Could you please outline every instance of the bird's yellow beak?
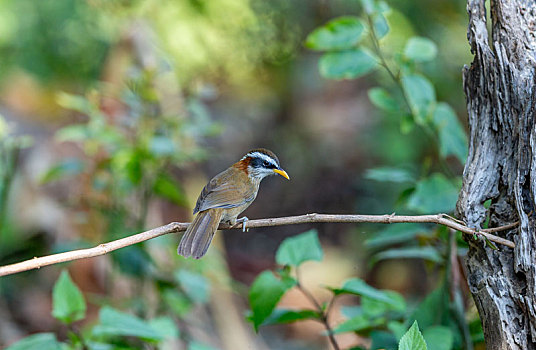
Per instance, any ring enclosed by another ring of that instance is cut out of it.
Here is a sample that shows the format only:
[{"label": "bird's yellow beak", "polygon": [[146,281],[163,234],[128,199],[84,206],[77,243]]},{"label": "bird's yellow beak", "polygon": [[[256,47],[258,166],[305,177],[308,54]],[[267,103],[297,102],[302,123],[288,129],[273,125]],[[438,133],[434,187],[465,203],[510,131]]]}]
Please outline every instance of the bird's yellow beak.
[{"label": "bird's yellow beak", "polygon": [[273,169],[273,173],[274,172],[284,177],[288,180],[290,180],[289,175],[286,173],[287,172],[281,169]]}]

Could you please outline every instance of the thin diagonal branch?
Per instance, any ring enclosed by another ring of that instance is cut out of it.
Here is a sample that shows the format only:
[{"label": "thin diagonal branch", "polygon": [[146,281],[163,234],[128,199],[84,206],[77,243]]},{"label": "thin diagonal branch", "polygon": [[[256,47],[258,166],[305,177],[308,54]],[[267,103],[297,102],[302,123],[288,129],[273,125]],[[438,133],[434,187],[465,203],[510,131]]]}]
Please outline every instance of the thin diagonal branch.
[{"label": "thin diagonal branch", "polygon": [[[490,233],[508,230],[515,228],[517,223],[495,228],[480,230],[468,227],[444,214],[422,215],[412,216],[391,214],[387,215],[355,215],[333,214],[313,214],[286,217],[249,220],[247,224],[247,228],[268,227],[308,223],[383,223],[387,224],[396,223],[433,223],[446,226],[469,235],[479,235],[495,243],[509,247],[514,249],[515,245],[512,241],[494,235]],[[115,250],[155,238],[163,235],[185,231],[190,224],[174,222],[169,224],[127,237],[101,244],[92,248],[77,250],[40,257],[13,264],[0,267],[0,276],[4,276],[59,263],[103,255]],[[225,224],[220,224],[219,229],[223,230],[232,229],[242,229],[242,223],[232,226]]]}]

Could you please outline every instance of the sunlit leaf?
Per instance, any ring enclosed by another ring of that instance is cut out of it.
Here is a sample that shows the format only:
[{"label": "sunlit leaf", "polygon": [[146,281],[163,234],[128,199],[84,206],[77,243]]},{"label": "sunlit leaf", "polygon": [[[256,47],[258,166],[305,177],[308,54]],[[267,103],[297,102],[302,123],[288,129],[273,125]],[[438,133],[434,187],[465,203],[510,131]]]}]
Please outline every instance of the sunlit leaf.
[{"label": "sunlit leaf", "polygon": [[423,214],[429,213],[450,212],[454,210],[459,191],[459,187],[440,173],[434,173],[429,177],[419,181],[416,186],[416,190],[410,195],[408,202],[408,208]]},{"label": "sunlit leaf", "polygon": [[322,56],[319,62],[320,73],[326,78],[335,79],[353,79],[364,75],[371,72],[377,68],[378,64],[377,59],[370,53],[362,49],[355,49],[351,50],[341,51],[327,53]]},{"label": "sunlit leaf", "polygon": [[426,343],[420,331],[416,320],[412,326],[401,339],[399,345],[399,350],[427,350]]},{"label": "sunlit leaf", "polygon": [[467,159],[468,147],[468,143],[467,136],[453,109],[446,103],[439,103],[436,108],[433,115],[433,123],[439,135],[439,142],[440,154],[444,157],[451,155],[456,156],[463,165]]},{"label": "sunlit leaf", "polygon": [[402,77],[402,85],[406,96],[409,101],[412,113],[414,116],[416,123],[423,125],[427,122],[432,111],[435,106],[436,98],[434,87],[428,79],[420,75],[414,74],[412,75],[407,75]]},{"label": "sunlit leaf", "polygon": [[347,16],[337,18],[318,28],[308,35],[306,42],[306,46],[315,50],[334,50],[349,49],[354,47],[360,41],[365,30],[365,28],[360,19],[356,17]]},{"label": "sunlit leaf", "polygon": [[422,37],[413,37],[408,40],[404,49],[404,56],[410,60],[419,61],[429,61],[435,58],[437,54],[437,48],[436,44],[432,41],[426,38]]},{"label": "sunlit leaf", "polygon": [[84,298],[81,292],[71,279],[67,270],[62,270],[60,276],[54,286],[53,291],[53,305],[52,316],[66,324],[83,319],[85,317],[86,305]]},{"label": "sunlit leaf", "polygon": [[296,236],[287,238],[286,238],[279,247],[276,254],[276,262],[281,265],[287,265],[298,266],[304,262],[309,260],[320,261],[323,259],[323,252],[318,237],[317,230],[311,230]]}]

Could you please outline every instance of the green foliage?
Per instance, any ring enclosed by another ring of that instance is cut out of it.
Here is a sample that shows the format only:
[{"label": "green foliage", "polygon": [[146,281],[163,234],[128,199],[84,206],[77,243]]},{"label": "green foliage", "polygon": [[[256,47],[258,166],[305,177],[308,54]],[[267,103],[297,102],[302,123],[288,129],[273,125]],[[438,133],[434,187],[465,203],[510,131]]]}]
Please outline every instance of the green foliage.
[{"label": "green foliage", "polygon": [[317,230],[311,230],[296,236],[285,239],[281,244],[276,254],[276,262],[281,265],[290,265],[296,267],[306,261],[312,260],[315,261],[321,261],[323,258],[323,252],[318,237]]},{"label": "green foliage", "polygon": [[264,320],[263,325],[280,324],[292,323],[294,322],[312,319],[316,320],[320,319],[321,315],[318,311],[310,310],[291,310],[287,309],[277,308]]},{"label": "green foliage", "polygon": [[435,326],[427,328],[423,333],[423,336],[428,346],[428,350],[448,350],[452,349],[453,343],[453,337],[452,332],[449,328],[442,326]]},{"label": "green foliage", "polygon": [[86,305],[84,298],[81,292],[71,279],[67,270],[63,270],[54,286],[53,293],[53,305],[52,316],[66,324],[83,319],[85,317]]},{"label": "green foliage", "polygon": [[411,327],[407,332],[401,339],[399,345],[399,350],[427,350],[427,346],[423,336],[418,327],[417,321],[415,321]]},{"label": "green foliage", "polygon": [[360,19],[356,17],[346,16],[331,21],[309,34],[306,40],[306,46],[311,49],[323,51],[334,50],[341,50],[353,48],[361,39],[365,31],[365,27],[362,23]]},{"label": "green foliage", "polygon": [[422,214],[448,212],[452,211],[458,198],[459,186],[455,184],[440,173],[435,173],[429,177],[418,182],[415,191],[410,197],[408,201],[408,208],[412,209]]},{"label": "green foliage", "polygon": [[99,313],[99,324],[93,328],[92,333],[95,337],[104,336],[128,336],[137,337],[149,341],[157,342],[163,339],[167,333],[166,328],[156,328],[150,323],[130,314],[119,311],[108,306],[104,306]]},{"label": "green foliage", "polygon": [[418,74],[410,74],[402,77],[401,82],[404,93],[407,97],[412,114],[416,123],[420,125],[425,125],[429,122],[433,109],[435,108],[436,98],[434,87],[428,79]]},{"label": "green foliage", "polygon": [[372,262],[375,263],[382,260],[391,259],[421,259],[426,260],[437,263],[441,263],[445,260],[443,258],[436,248],[427,246],[423,247],[411,247],[395,248],[381,251],[373,256]]},{"label": "green foliage", "polygon": [[57,341],[56,336],[52,333],[38,333],[33,335],[26,337],[6,348],[6,350],[27,350],[31,349],[50,350],[59,350],[68,349],[66,345]]},{"label": "green foliage", "polygon": [[413,37],[408,40],[404,49],[404,57],[410,60],[421,62],[433,60],[437,54],[437,47],[434,42],[426,38],[420,37]]},{"label": "green foliage", "polygon": [[373,71],[378,66],[377,59],[369,51],[359,48],[350,50],[331,52],[327,53],[321,57],[319,65],[320,71],[324,77],[334,79],[350,79],[357,78]]}]

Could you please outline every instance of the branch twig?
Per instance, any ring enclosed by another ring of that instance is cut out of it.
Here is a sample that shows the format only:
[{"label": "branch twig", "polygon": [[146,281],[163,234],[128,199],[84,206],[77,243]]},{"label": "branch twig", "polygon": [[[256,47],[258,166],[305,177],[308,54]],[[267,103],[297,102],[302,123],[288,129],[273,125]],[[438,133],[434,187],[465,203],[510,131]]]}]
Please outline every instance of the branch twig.
[{"label": "branch twig", "polygon": [[[494,235],[490,233],[512,229],[517,226],[517,222],[500,227],[482,230],[470,228],[444,214],[408,216],[404,215],[356,215],[322,214],[312,214],[286,217],[249,220],[247,224],[248,228],[268,227],[308,223],[384,223],[388,224],[395,223],[433,223],[446,226],[469,235],[480,235],[495,243],[514,248],[515,244],[511,241]],[[131,236],[101,244],[92,248],[77,250],[40,257],[13,264],[0,267],[0,276],[4,276],[59,263],[103,255],[115,250],[155,238],[163,235],[185,231],[190,224],[174,222],[169,224]],[[226,224],[220,224],[219,229],[223,230],[232,229],[242,229],[242,222],[233,226]]]}]

